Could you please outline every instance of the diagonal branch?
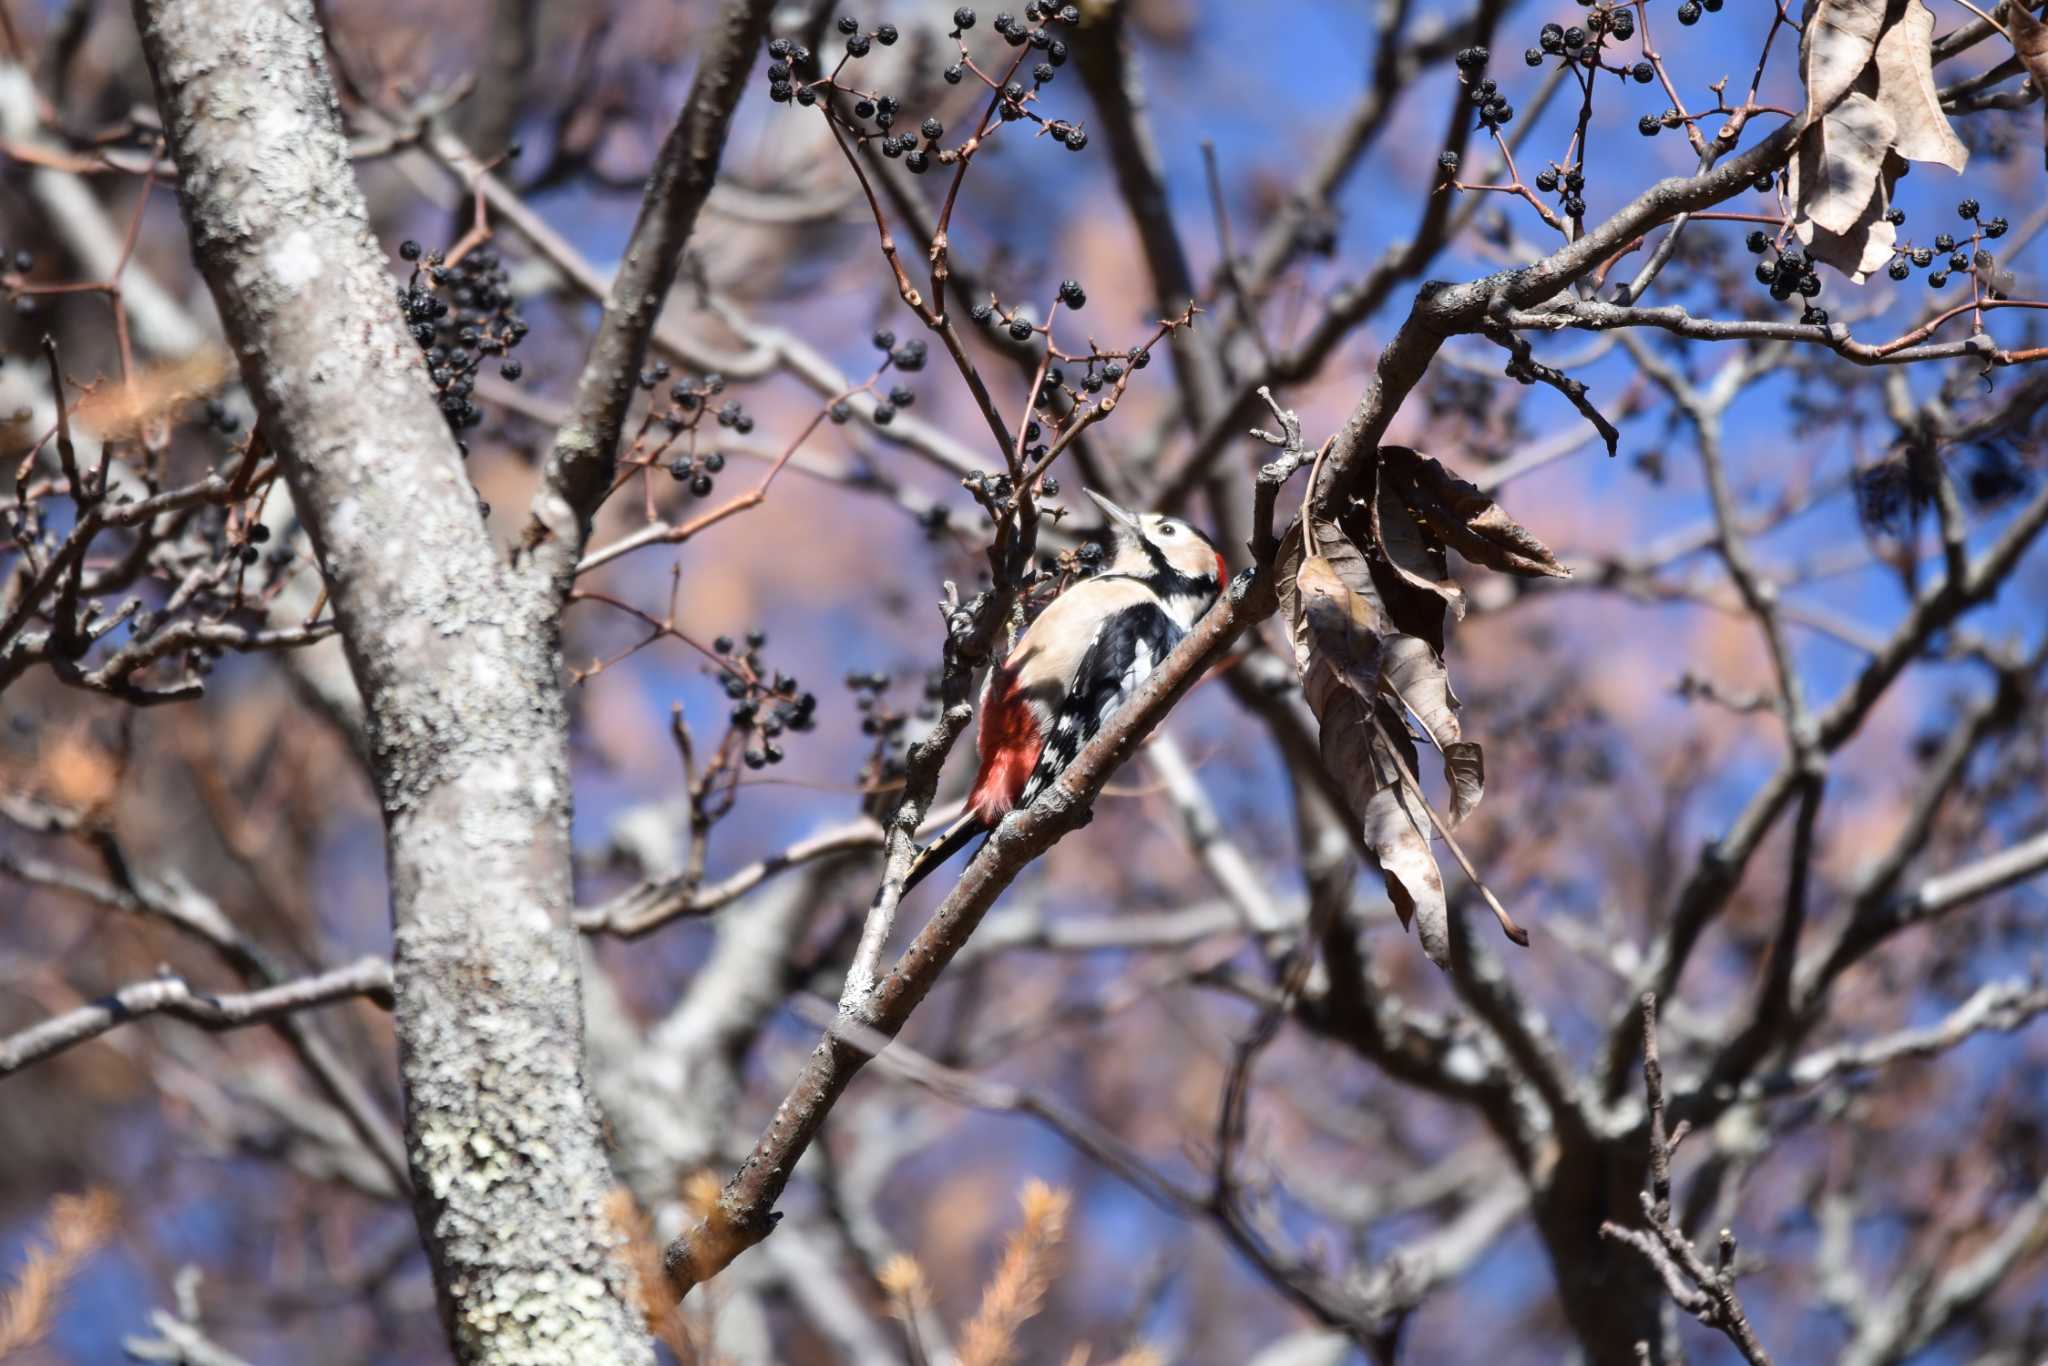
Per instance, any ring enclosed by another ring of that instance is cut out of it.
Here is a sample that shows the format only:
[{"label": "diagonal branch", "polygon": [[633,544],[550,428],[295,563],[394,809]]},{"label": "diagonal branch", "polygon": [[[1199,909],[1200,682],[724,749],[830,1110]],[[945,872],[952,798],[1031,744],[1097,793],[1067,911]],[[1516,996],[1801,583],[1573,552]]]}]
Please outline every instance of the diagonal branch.
[{"label": "diagonal branch", "polygon": [[773,0],[727,0],[709,34],[690,92],[650,171],[642,207],[606,298],[604,313],[564,424],[546,464],[543,486],[535,498],[525,541],[557,600],[568,591],[591,522],[611,485],[620,434],[650,338],[677,273],[683,251],[717,175],[728,130],[746,78],[766,37]]},{"label": "diagonal branch", "polygon": [[[843,1000],[840,1010],[849,1022],[893,1039],[998,897],[1032,860],[1085,821],[1095,793],[1171,708],[1244,632],[1276,607],[1270,575],[1263,570],[1242,576],[1032,806],[1005,819],[976,854],[960,879],[886,977],[867,993]],[[820,1041],[745,1162],[726,1185],[718,1203],[691,1231],[671,1244],[664,1258],[673,1288],[679,1297],[724,1268],[740,1253],[768,1236],[779,1217],[774,1208],[794,1168],[868,1054],[834,1031]]]}]

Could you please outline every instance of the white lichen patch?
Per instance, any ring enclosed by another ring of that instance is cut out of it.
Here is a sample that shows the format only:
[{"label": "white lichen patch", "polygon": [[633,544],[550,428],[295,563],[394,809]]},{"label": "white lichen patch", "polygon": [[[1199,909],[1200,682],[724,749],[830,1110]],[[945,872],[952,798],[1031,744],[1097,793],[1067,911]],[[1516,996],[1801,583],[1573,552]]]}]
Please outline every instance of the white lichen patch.
[{"label": "white lichen patch", "polygon": [[326,267],[317,242],[311,233],[301,228],[290,232],[266,253],[266,267],[279,284],[290,290],[302,290],[310,286],[322,276]]}]

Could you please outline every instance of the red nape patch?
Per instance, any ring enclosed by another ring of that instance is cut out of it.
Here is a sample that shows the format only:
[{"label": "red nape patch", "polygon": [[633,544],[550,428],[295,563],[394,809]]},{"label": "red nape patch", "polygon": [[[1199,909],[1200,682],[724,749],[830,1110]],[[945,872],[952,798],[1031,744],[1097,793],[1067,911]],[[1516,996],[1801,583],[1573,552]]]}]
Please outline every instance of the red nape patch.
[{"label": "red nape patch", "polygon": [[1224,558],[1219,551],[1215,555],[1217,571],[1217,580],[1220,590],[1228,587],[1228,575],[1227,566]]},{"label": "red nape patch", "polygon": [[1013,808],[1043,749],[1043,736],[1014,676],[1005,670],[990,687],[978,735],[980,769],[967,804],[986,826],[993,826]]}]

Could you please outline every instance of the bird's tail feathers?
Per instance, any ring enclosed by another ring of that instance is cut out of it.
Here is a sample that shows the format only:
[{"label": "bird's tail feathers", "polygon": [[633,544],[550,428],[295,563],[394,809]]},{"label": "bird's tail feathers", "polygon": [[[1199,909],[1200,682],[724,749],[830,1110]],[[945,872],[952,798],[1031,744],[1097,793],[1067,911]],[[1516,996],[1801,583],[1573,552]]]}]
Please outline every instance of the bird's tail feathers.
[{"label": "bird's tail feathers", "polygon": [[965,813],[943,834],[919,852],[903,884],[905,895],[939,867],[948,861],[985,829],[984,824],[976,813],[971,809]]}]

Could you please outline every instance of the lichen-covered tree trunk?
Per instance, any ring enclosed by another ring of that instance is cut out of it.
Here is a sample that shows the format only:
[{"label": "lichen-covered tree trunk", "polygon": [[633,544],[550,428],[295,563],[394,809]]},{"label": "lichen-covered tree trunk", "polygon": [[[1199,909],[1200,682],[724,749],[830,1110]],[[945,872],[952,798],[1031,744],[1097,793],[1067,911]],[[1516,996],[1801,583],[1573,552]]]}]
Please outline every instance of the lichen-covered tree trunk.
[{"label": "lichen-covered tree trunk", "polygon": [[584,1079],[576,942],[570,919],[567,747],[552,596],[500,559],[394,300],[394,282],[352,173],[311,0],[135,0],[197,260],[210,286],[260,420],[319,553],[366,714],[390,864],[406,1132],[418,1217],[456,1354],[466,1362],[639,1362],[652,1357],[601,1203],[611,1181]]}]

